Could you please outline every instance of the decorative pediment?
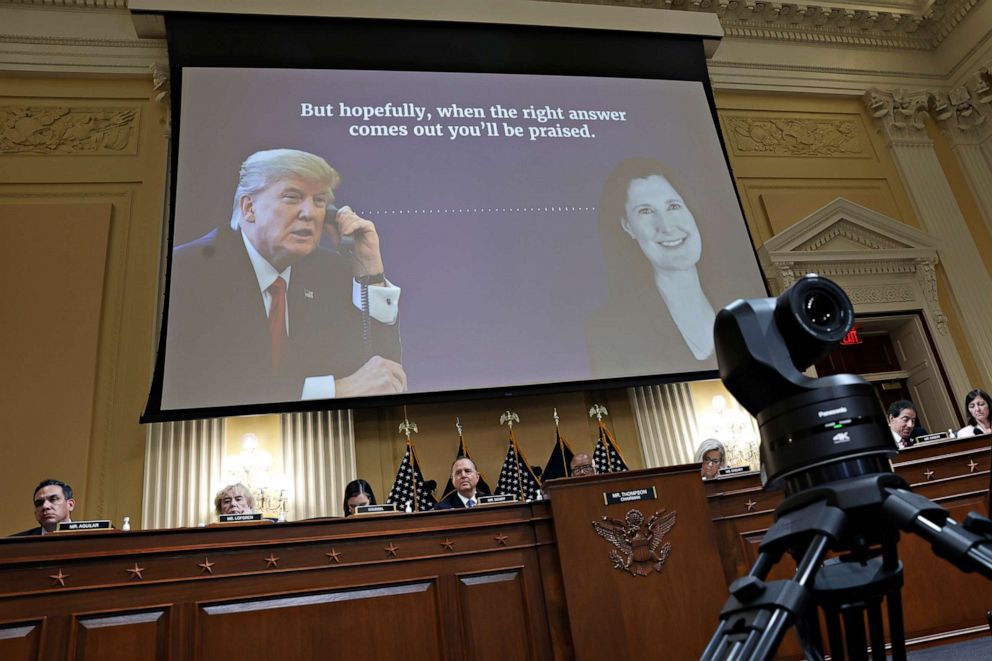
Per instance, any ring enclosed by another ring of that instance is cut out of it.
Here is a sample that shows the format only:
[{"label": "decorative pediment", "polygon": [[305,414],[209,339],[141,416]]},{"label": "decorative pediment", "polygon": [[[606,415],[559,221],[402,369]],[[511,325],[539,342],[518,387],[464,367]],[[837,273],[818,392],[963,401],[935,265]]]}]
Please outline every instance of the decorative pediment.
[{"label": "decorative pediment", "polygon": [[781,257],[785,254],[805,253],[899,251],[906,255],[905,251],[934,254],[935,240],[925,233],[896,220],[843,198],[837,198],[784,231],[765,242],[761,250],[771,256]]},{"label": "decorative pediment", "polygon": [[759,259],[772,291],[777,294],[807,273],[814,272],[833,279],[845,289],[858,310],[868,312],[922,309],[938,333],[947,334],[946,317],[941,310],[937,299],[936,266],[938,259],[935,238],[906,224],[843,198],[837,198],[764,243],[758,250]]}]

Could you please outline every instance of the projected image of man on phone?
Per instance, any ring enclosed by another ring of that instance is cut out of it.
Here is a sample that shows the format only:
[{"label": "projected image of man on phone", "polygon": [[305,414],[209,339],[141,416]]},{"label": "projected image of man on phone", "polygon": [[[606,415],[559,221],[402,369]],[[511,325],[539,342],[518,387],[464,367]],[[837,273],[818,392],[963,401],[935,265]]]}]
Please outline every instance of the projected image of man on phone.
[{"label": "projected image of man on phone", "polygon": [[[406,391],[406,376],[400,362],[398,307],[400,289],[386,280],[376,226],[347,207],[335,208],[333,192],[341,177],[322,157],[298,150],[278,149],[254,152],[242,164],[230,222],[193,241],[174,248],[163,397],[182,409],[298,400],[389,394]],[[332,251],[319,246],[325,231],[333,245],[343,249]]]}]

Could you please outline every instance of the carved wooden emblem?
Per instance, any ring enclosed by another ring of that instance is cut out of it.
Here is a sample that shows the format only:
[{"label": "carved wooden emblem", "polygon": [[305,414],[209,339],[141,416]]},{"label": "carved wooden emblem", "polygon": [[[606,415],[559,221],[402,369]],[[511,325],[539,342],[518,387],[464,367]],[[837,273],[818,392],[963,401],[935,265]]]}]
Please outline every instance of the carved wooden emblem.
[{"label": "carved wooden emblem", "polygon": [[658,511],[645,523],[644,513],[636,509],[631,509],[627,513],[623,521],[604,516],[601,523],[593,520],[592,525],[598,534],[616,547],[610,550],[609,556],[615,569],[626,571],[635,576],[648,576],[653,568],[656,572],[660,572],[671,551],[671,542],[664,542],[664,536],[675,526],[677,514],[676,510],[663,515],[664,509]]}]

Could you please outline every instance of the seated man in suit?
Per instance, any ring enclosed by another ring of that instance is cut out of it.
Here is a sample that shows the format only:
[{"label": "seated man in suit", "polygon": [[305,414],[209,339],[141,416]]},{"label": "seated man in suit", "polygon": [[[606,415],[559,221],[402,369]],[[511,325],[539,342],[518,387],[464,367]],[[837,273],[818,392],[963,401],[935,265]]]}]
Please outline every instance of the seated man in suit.
[{"label": "seated man in suit", "polygon": [[589,455],[585,453],[579,453],[574,455],[570,463],[570,477],[578,477],[596,474],[596,469]]},{"label": "seated man in suit", "polygon": [[39,527],[23,531],[12,536],[44,535],[53,532],[61,521],[71,521],[71,514],[75,505],[72,487],[61,481],[53,479],[46,479],[39,483],[34,492],[34,513]]},{"label": "seated man in suit", "polygon": [[[376,226],[347,207],[334,208],[334,191],[340,175],[320,156],[293,149],[274,149],[253,153],[242,164],[230,221],[195,240],[175,248],[172,263],[163,391],[167,407],[188,408],[398,393],[406,390],[406,375],[401,365],[398,317],[399,288],[386,281]],[[337,251],[319,245],[326,232]]]},{"label": "seated man in suit", "polygon": [[455,490],[439,502],[434,509],[438,510],[475,507],[478,502],[478,495],[485,495],[477,491],[479,480],[479,473],[475,464],[471,458],[461,457],[454,462],[451,469],[451,477]]}]

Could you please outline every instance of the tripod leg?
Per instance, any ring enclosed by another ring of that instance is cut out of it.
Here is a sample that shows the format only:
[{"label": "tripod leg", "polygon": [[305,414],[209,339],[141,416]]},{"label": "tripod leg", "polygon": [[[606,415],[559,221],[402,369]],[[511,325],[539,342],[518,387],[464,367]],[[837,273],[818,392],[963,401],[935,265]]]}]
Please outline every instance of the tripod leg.
[{"label": "tripod leg", "polygon": [[886,661],[886,656],[885,641],[880,599],[873,599],[866,606],[869,633],[872,651],[872,657],[874,661]]},{"label": "tripod leg", "polygon": [[865,634],[865,620],[861,604],[844,607],[841,611],[843,618],[848,654],[852,661],[867,661],[867,642]]},{"label": "tripod leg", "polygon": [[831,658],[840,661],[844,661],[845,657],[845,651],[844,638],[840,623],[839,613],[836,608],[824,608],[828,639]]},{"label": "tripod leg", "polygon": [[823,645],[817,610],[811,607],[796,623],[796,630],[800,640],[801,645],[807,661],[824,661]]},{"label": "tripod leg", "polygon": [[891,642],[891,655],[892,661],[905,661],[906,657],[905,642],[905,633],[901,598],[901,594],[899,590],[893,590],[887,594],[890,638]]}]

